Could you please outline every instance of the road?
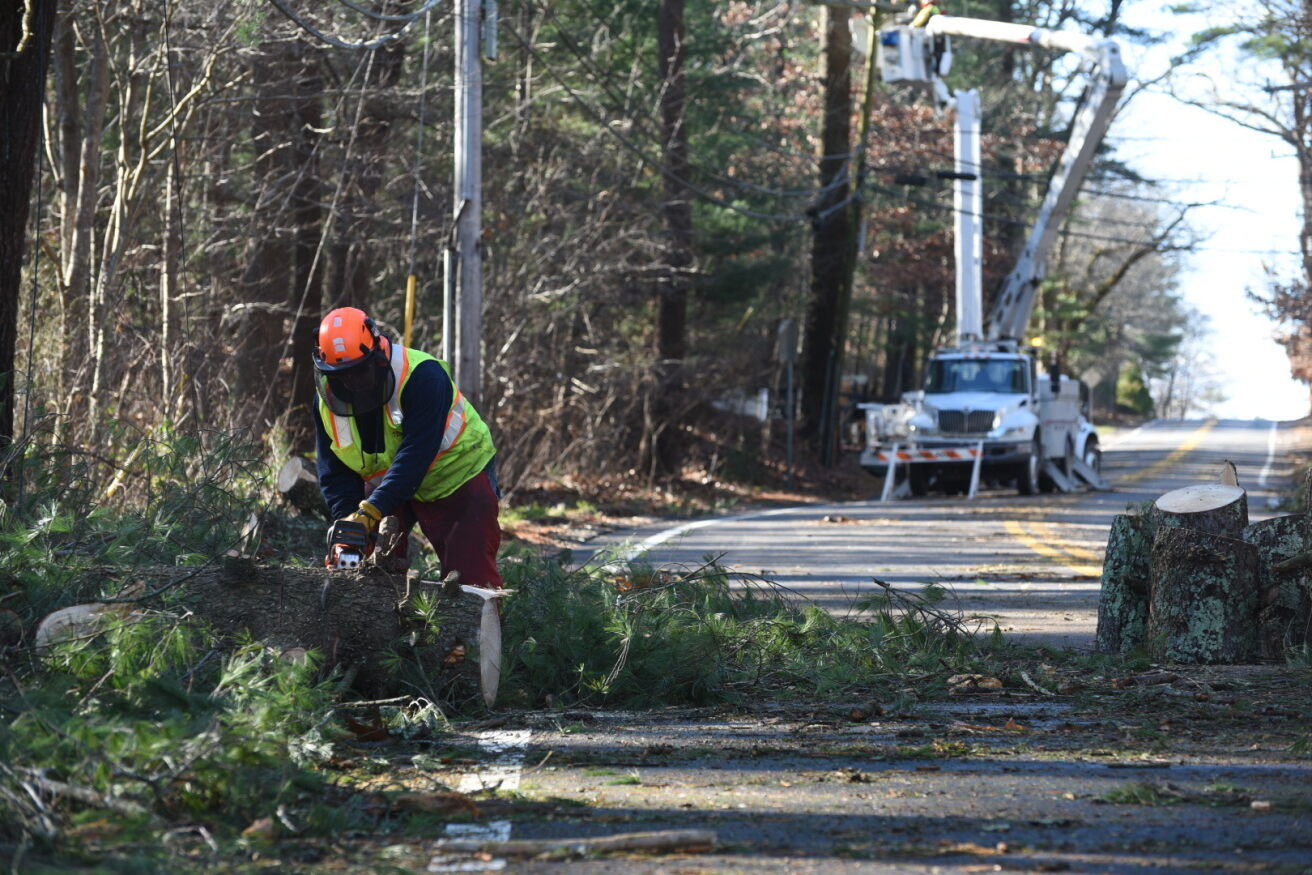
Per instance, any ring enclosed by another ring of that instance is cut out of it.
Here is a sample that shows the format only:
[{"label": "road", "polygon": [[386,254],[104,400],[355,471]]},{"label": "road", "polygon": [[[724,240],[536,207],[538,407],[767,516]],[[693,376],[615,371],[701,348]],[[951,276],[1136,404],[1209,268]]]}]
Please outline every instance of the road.
[{"label": "road", "polygon": [[[1185,667],[1125,677],[1132,664],[1103,666],[1077,657],[1036,657],[1029,671],[1052,668],[1058,693],[1013,682],[996,693],[919,699],[918,705],[859,708],[789,688],[716,707],[626,712],[583,708],[507,713],[490,728],[443,739],[463,755],[434,771],[399,766],[406,781],[475,794],[484,816],[474,822],[447,822],[440,836],[389,837],[388,860],[427,872],[511,871],[527,873],[881,873],[1070,872],[1136,875],[1206,871],[1312,873],[1312,738],[1306,733],[1312,707],[1305,669],[1280,666]],[[1255,516],[1267,514],[1273,486],[1288,475],[1279,449],[1298,432],[1260,422],[1156,423],[1121,436],[1107,448],[1105,470],[1116,492],[1023,498],[1007,494],[786,508],[629,533],[604,540],[612,552],[649,551],[652,562],[700,565],[708,553],[739,569],[763,574],[841,611],[877,578],[908,588],[933,580],[952,585],[968,612],[996,617],[1015,636],[1089,644],[1094,628],[1100,555],[1112,515],[1173,488],[1215,478],[1223,458],[1235,461]],[[716,832],[710,852],[605,856],[580,859],[507,859],[507,839],[556,840],[692,828]],[[451,849],[445,839],[494,842],[477,855]]]},{"label": "road", "polygon": [[[1277,489],[1291,474],[1282,450],[1297,432],[1267,420],[1158,421],[1112,438],[1105,444],[1103,470],[1115,491],[1026,497],[1003,491],[983,492],[974,501],[958,496],[790,507],[613,534],[593,546],[593,554],[646,555],[654,565],[698,566],[714,555],[735,572],[758,574],[837,611],[850,610],[858,598],[875,588],[872,578],[911,590],[933,581],[949,588],[964,614],[979,618],[988,629],[995,622],[1014,640],[1089,649],[1095,630],[1102,554],[1112,518],[1130,503],[1149,501],[1172,489],[1217,479],[1223,460],[1235,461],[1241,484],[1247,489],[1252,520],[1271,515]],[[871,493],[876,493],[880,482],[872,478]]]}]

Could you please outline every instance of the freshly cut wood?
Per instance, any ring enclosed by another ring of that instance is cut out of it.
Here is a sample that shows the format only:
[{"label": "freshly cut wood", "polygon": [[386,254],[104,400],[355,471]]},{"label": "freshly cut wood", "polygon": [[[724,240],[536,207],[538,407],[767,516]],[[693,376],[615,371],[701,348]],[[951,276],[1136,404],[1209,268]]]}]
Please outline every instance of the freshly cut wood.
[{"label": "freshly cut wood", "polygon": [[1148,634],[1149,651],[1157,660],[1181,663],[1244,663],[1257,654],[1257,625],[1259,556],[1257,547],[1238,539],[1190,528],[1159,526],[1152,550],[1152,574]]},{"label": "freshly cut wood", "polygon": [[571,853],[581,855],[625,851],[668,852],[677,851],[689,852],[711,850],[718,841],[717,832],[709,830],[671,830],[662,831],[616,834],[610,836],[532,840],[441,839],[437,841],[436,850],[450,853],[482,853],[510,857],[528,857],[546,854]]},{"label": "freshly cut wood", "polygon": [[1290,647],[1298,647],[1312,643],[1312,522],[1306,514],[1294,514],[1256,522],[1244,530],[1244,540],[1254,544],[1259,553],[1261,589],[1258,621],[1259,629],[1259,655],[1265,659],[1282,659]]},{"label": "freshly cut wood", "polygon": [[316,466],[312,461],[302,456],[292,456],[284,463],[279,472],[277,480],[278,491],[288,503],[302,512],[317,515],[327,520],[329,512],[320,490]]},{"label": "freshly cut wood", "polygon": [[132,618],[143,616],[138,612],[132,611],[122,604],[110,604],[96,602],[69,606],[55,611],[48,615],[39,623],[34,636],[34,648],[38,654],[45,652],[50,646],[60,642],[95,635],[117,618]]},{"label": "freshly cut wood", "polygon": [[1239,540],[1248,522],[1247,493],[1240,487],[1222,483],[1208,483],[1176,489],[1161,496],[1154,503],[1154,512],[1160,526],[1184,527]]},{"label": "freshly cut wood", "polygon": [[1142,515],[1117,515],[1113,520],[1106,549],[1102,574],[1095,649],[1102,653],[1124,653],[1142,645],[1148,635],[1150,556],[1155,524],[1150,517]]}]

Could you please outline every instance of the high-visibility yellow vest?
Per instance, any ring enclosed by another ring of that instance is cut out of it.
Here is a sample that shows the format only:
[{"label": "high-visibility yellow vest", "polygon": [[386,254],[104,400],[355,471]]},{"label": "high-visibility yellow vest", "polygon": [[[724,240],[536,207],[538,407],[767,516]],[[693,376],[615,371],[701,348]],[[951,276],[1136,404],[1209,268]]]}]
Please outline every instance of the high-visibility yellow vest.
[{"label": "high-visibility yellow vest", "polygon": [[[395,378],[395,387],[383,413],[385,446],[381,453],[364,453],[359,431],[354,417],[334,414],[321,397],[318,406],[334,454],[367,482],[380,482],[394,460],[404,433],[400,396],[412,372],[421,362],[437,360],[450,380],[449,364],[423,352],[392,343],[391,365]],[[452,380],[453,404],[448,412],[440,446],[414,498],[423,501],[433,501],[449,495],[484,469],[496,452],[488,428],[474,408],[464,397]]]}]

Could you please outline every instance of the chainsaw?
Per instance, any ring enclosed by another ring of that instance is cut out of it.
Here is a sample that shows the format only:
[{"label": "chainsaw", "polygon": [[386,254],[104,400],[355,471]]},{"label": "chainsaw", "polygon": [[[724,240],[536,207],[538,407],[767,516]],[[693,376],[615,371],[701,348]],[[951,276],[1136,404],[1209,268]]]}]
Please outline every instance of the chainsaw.
[{"label": "chainsaw", "polygon": [[364,558],[371,550],[372,544],[368,531],[363,523],[346,520],[337,520],[330,527],[327,534],[328,554],[324,563],[330,569],[358,569],[363,562]]}]

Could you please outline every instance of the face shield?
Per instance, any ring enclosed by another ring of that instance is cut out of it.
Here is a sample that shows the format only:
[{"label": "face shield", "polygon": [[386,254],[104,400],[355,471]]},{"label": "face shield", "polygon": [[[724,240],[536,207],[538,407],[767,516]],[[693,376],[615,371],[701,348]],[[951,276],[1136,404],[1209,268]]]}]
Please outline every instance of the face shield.
[{"label": "face shield", "polygon": [[321,365],[316,369],[316,388],[321,398],[334,414],[348,416],[370,412],[383,406],[389,401],[395,389],[395,375],[380,345],[359,360],[347,367],[326,368]]}]

